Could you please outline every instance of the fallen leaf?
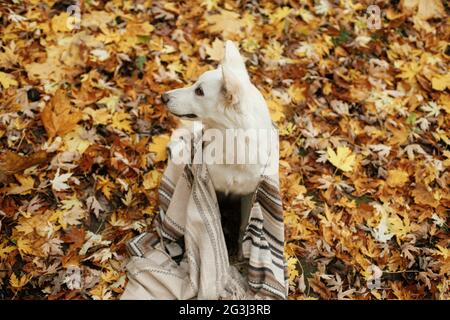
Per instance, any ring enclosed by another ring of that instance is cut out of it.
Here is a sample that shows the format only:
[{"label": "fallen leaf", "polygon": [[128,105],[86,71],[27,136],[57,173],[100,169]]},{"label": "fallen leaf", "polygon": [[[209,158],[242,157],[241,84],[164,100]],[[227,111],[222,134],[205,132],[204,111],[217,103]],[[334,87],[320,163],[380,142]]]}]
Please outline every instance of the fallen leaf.
[{"label": "fallen leaf", "polygon": [[355,163],[356,155],[351,153],[353,152],[347,147],[343,146],[338,146],[337,151],[336,153],[332,148],[328,147],[327,149],[327,153],[328,159],[335,167],[345,172],[353,171],[353,167]]},{"label": "fallen leaf", "polygon": [[18,84],[18,83],[14,78],[14,77],[6,73],[2,72],[0,72],[0,83],[4,89],[8,89],[11,86],[17,86]]},{"label": "fallen leaf", "polygon": [[407,181],[409,176],[407,172],[401,170],[395,169],[393,170],[389,170],[388,173],[387,184],[391,187],[400,187],[404,186]]},{"label": "fallen leaf", "polygon": [[63,136],[75,128],[76,124],[80,121],[82,117],[82,113],[78,110],[71,107],[69,98],[67,96],[64,91],[60,89],[55,94],[48,104],[46,105],[41,113],[41,118],[47,133],[50,139],[58,135]]},{"label": "fallen leaf", "polygon": [[59,167],[53,179],[52,181],[51,179],[52,187],[55,191],[61,191],[66,190],[70,188],[70,186],[66,183],[68,179],[72,176],[72,173],[66,173],[61,175],[59,174],[60,170]]},{"label": "fallen leaf", "polygon": [[169,142],[170,138],[168,135],[161,135],[154,137],[152,143],[148,146],[149,151],[154,153],[154,161],[156,162],[165,161],[167,158],[167,150],[166,150],[168,142]]}]

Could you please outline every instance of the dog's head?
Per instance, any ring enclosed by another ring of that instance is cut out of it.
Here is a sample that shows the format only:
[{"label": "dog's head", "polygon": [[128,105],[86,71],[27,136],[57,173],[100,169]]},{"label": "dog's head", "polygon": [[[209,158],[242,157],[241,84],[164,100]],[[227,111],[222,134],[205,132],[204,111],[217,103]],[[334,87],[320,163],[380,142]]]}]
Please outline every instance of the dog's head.
[{"label": "dog's head", "polygon": [[251,91],[250,87],[252,87],[244,62],[238,50],[232,41],[227,41],[225,45],[224,59],[222,63],[217,69],[206,72],[200,76],[196,83],[188,87],[172,90],[163,94],[161,98],[168,108],[171,113],[182,118],[219,122],[219,124],[227,109],[233,108],[238,109],[241,101],[246,90]]}]

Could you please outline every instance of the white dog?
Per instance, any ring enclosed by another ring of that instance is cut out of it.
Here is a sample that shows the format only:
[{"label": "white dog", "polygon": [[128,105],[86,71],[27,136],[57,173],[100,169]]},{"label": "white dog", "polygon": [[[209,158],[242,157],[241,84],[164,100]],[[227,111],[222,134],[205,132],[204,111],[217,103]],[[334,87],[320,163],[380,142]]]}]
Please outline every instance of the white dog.
[{"label": "white dog", "polygon": [[[272,124],[267,105],[261,93],[251,82],[243,60],[237,48],[231,41],[226,41],[224,59],[221,65],[217,69],[203,73],[196,83],[188,87],[172,90],[163,94],[162,99],[172,114],[182,118],[201,121],[205,129],[213,129],[221,131],[224,138],[228,129],[239,129],[272,130]],[[248,222],[249,210],[251,206],[250,200],[260,181],[265,167],[264,163],[228,163],[224,161],[220,163],[208,163],[207,167],[214,186],[218,195],[237,197],[241,198],[241,222],[239,242],[242,242],[242,236]],[[270,152],[268,144],[252,140],[257,138],[253,136],[245,136],[245,142],[247,147],[245,152],[259,152],[266,155]],[[223,157],[236,158],[236,149],[228,147],[231,144],[223,143]],[[249,150],[250,145],[257,146],[258,150]]]}]

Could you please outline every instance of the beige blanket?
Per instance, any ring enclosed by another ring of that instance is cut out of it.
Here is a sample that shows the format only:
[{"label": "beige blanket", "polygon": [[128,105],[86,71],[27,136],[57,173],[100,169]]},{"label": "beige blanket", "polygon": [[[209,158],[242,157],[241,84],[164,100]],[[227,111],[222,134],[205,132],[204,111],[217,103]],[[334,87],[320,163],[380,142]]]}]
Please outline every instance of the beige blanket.
[{"label": "beige blanket", "polygon": [[[160,212],[156,218],[156,233],[144,233],[131,240],[127,247],[132,256],[126,266],[129,280],[121,299],[287,299],[287,270],[284,255],[284,233],[282,205],[279,190],[278,174],[264,177],[253,198],[253,203],[243,243],[243,253],[248,262],[248,273],[244,276],[230,264],[222,228],[219,209],[214,189],[205,164],[192,164],[178,165],[169,159],[168,166],[162,178],[159,189]],[[201,132],[193,132],[189,141],[184,138],[172,139],[168,150],[191,142],[195,153],[201,141]],[[276,151],[278,156],[278,145]]]}]

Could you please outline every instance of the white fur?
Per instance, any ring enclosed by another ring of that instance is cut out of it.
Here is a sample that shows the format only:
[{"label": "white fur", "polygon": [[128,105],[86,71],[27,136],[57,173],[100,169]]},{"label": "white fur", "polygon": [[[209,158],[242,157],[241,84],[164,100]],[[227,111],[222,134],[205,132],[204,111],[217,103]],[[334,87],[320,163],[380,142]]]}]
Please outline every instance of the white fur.
[{"label": "white fur", "polygon": [[[267,105],[261,93],[250,81],[244,62],[238,50],[231,41],[226,41],[224,62],[215,70],[205,72],[194,85],[187,87],[166,92],[168,98],[167,105],[170,112],[183,118],[183,115],[196,114],[196,119],[203,122],[205,129],[212,128],[222,131],[225,138],[225,129],[264,129],[271,130],[272,124]],[[261,178],[263,171],[264,164],[208,164],[208,169],[216,191],[223,192],[227,194],[245,195],[254,192]],[[195,91],[198,86],[202,88],[204,96],[197,95]],[[224,155],[233,151],[223,145]],[[269,150],[262,150],[262,152],[269,152]]]}]

